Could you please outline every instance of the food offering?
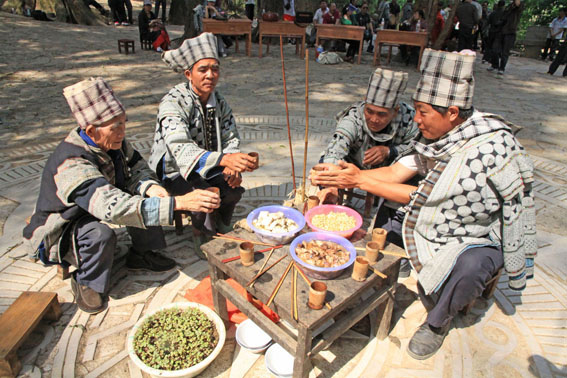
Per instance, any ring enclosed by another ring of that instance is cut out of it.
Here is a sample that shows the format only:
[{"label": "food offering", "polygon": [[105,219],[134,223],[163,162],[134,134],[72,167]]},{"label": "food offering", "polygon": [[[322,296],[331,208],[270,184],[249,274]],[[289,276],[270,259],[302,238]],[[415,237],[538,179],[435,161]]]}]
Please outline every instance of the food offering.
[{"label": "food offering", "polygon": [[311,219],[311,223],[316,227],[323,230],[328,231],[346,231],[351,229],[356,226],[356,219],[352,216],[349,215],[343,212],[338,212],[332,211],[325,214],[317,214]]},{"label": "food offering", "polygon": [[329,205],[325,204],[314,207],[305,214],[305,219],[310,228],[314,231],[327,232],[347,238],[350,238],[362,225],[362,218],[359,213],[354,210],[344,206],[336,205]]},{"label": "food offering", "polygon": [[291,219],[286,217],[282,211],[273,212],[265,211],[261,211],[258,217],[252,222],[255,227],[262,230],[274,233],[286,233],[294,230],[298,228],[298,224]]},{"label": "food offering", "polygon": [[326,268],[333,268],[347,263],[350,257],[350,253],[342,246],[334,242],[328,241],[314,240],[312,241],[303,241],[296,247],[295,252],[300,259],[308,264],[319,267]]}]

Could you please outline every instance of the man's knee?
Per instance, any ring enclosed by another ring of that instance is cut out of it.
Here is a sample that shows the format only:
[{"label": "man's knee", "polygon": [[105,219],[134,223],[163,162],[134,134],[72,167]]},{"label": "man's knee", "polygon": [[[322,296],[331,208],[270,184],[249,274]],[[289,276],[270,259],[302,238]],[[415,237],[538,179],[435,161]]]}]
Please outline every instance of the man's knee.
[{"label": "man's knee", "polygon": [[226,188],[222,188],[222,200],[223,204],[233,204],[239,202],[244,192],[244,188],[241,187],[233,188],[227,185]]},{"label": "man's knee", "polygon": [[105,224],[101,223],[97,221],[94,221],[89,223],[86,229],[78,239],[88,240],[88,244],[92,245],[101,244],[112,248],[116,246],[117,241],[117,237],[115,233],[112,228]]},{"label": "man's knee", "polygon": [[494,248],[484,248],[480,249],[474,248],[465,252],[459,257],[453,270],[452,274],[457,274],[462,278],[461,281],[466,281],[472,283],[476,283],[483,286],[501,266],[497,266],[498,254],[502,255],[500,251]]}]

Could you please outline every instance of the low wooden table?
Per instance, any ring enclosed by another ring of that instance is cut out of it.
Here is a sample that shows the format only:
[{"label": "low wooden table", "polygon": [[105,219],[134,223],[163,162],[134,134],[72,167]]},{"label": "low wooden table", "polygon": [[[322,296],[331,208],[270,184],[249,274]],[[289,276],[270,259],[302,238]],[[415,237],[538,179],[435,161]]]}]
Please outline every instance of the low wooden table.
[{"label": "low wooden table", "polygon": [[[301,38],[301,44],[299,53],[301,58],[304,59],[305,43],[305,28],[299,26],[292,22],[286,21],[269,22],[259,21],[259,58],[262,58],[262,41],[263,37],[279,37],[279,36],[291,38]],[[269,54],[270,43],[268,39],[266,54]],[[296,42],[296,53],[297,55],[299,46]]]},{"label": "low wooden table", "polygon": [[363,47],[363,43],[364,33],[365,27],[361,26],[338,25],[326,24],[319,24],[315,25],[317,32],[316,42],[316,46],[319,46],[319,39],[336,39],[359,40],[358,63],[359,65],[361,62],[361,58]]},{"label": "low wooden table", "polygon": [[[211,279],[213,300],[216,310],[228,325],[228,316],[225,299],[229,300],[266,332],[278,343],[295,357],[293,377],[307,377],[310,369],[309,358],[324,349],[370,312],[377,325],[377,337],[383,339],[388,335],[394,302],[394,297],[400,264],[400,258],[391,256],[382,256],[374,267],[388,276],[384,279],[369,271],[366,281],[360,282],[351,279],[352,267],[345,270],[342,275],[332,280],[323,281],[329,286],[326,299],[332,307],[331,311],[326,307],[320,310],[313,310],[307,307],[309,288],[299,274],[297,285],[298,321],[294,321],[291,310],[292,300],[291,270],[284,281],[271,307],[280,317],[298,330],[298,337],[294,336],[273,322],[237,292],[225,280],[231,277],[243,286],[254,277],[267,257],[269,252],[255,255],[255,264],[249,267],[244,267],[239,260],[223,263],[222,260],[239,254],[238,243],[219,239],[214,239],[202,246],[202,250],[207,253]],[[268,299],[291,259],[289,255],[289,244],[276,250],[267,265],[275,262],[280,256],[287,255],[284,259],[258,279],[253,287],[246,287],[249,293],[266,304]],[[257,240],[254,234],[243,230],[237,230],[227,234],[250,240]],[[314,339],[312,332],[331,319],[335,320],[334,324]],[[393,245],[387,245],[388,250],[401,252],[400,248]],[[367,240],[359,240],[354,246],[364,246]],[[266,247],[256,246],[256,250]]]},{"label": "low wooden table", "polygon": [[118,49],[119,53],[123,53],[122,52],[123,47],[126,55],[128,55],[131,48],[133,54],[134,52],[135,54],[135,47],[134,40],[128,39],[119,39],[118,42]]},{"label": "low wooden table", "polygon": [[419,70],[421,63],[422,54],[428,42],[428,33],[422,32],[416,32],[392,30],[379,30],[376,35],[375,44],[373,64],[376,65],[378,59],[378,64],[380,67],[381,53],[382,45],[389,45],[389,51],[387,61],[388,65],[390,63],[392,48],[393,45],[403,45],[416,46],[420,47],[419,58],[417,68]]},{"label": "low wooden table", "polygon": [[[216,35],[246,35],[246,55],[250,57],[251,51],[251,21],[248,19],[230,19],[226,21],[217,20],[208,18],[203,18],[203,31],[212,33]],[[238,52],[239,48],[238,39],[236,39],[235,51]]]}]

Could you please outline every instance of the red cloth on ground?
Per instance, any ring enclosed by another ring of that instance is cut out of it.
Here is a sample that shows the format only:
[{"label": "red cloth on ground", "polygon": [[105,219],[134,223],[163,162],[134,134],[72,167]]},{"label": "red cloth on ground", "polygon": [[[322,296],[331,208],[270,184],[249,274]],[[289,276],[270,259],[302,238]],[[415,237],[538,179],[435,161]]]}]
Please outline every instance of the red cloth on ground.
[{"label": "red cloth on ground", "polygon": [[[215,310],[212,297],[212,293],[210,276],[208,276],[200,282],[198,286],[191,290],[187,290],[184,297],[190,301],[202,304],[214,310]],[[232,279],[225,280],[238,292],[276,324],[279,320],[279,316],[268,307],[258,300],[253,298],[242,286]],[[230,321],[234,323],[239,324],[248,318],[240,310],[228,300],[227,301],[227,310]]]},{"label": "red cloth on ground", "polygon": [[162,29],[160,34],[153,43],[152,45],[155,51],[159,47],[160,47],[165,51],[169,49],[170,41],[169,37],[166,31]]}]

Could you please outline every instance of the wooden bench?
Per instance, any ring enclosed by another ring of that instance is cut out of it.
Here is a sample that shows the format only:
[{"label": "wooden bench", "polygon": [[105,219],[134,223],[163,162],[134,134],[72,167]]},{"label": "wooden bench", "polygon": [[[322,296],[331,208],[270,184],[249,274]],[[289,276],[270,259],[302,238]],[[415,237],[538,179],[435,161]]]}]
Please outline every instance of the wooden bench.
[{"label": "wooden bench", "polygon": [[129,54],[129,50],[130,48],[132,49],[132,53],[135,53],[135,49],[134,40],[128,39],[119,39],[118,42],[118,49],[119,53],[122,53],[122,48],[124,48],[126,56],[127,55]]},{"label": "wooden bench", "polygon": [[[203,32],[209,32],[218,35],[246,35],[246,55],[250,57],[251,51],[251,21],[248,19],[232,19],[225,21],[218,20],[207,18],[203,18]],[[238,39],[235,39],[236,44],[235,51],[237,54],[239,49]]]},{"label": "wooden bench", "polygon": [[339,204],[348,204],[353,197],[359,199],[364,200],[365,204],[364,211],[364,216],[365,218],[369,216],[375,197],[372,193],[366,192],[366,194],[359,193],[355,193],[353,189],[346,189],[344,190],[339,190]]},{"label": "wooden bench", "polygon": [[[298,54],[298,48],[299,50],[299,54],[302,59],[304,58],[305,46],[305,28],[299,26],[292,22],[287,21],[267,22],[259,21],[259,58],[262,58],[262,41],[263,37],[279,37],[279,36],[291,38],[301,38],[301,47],[296,42],[296,54]],[[270,43],[269,38],[268,40],[266,54],[269,54]]]},{"label": "wooden bench", "polygon": [[316,42],[316,46],[319,46],[319,40],[322,39],[356,40],[359,41],[359,45],[358,58],[357,63],[360,65],[363,46],[363,40],[365,27],[359,26],[340,25],[324,24],[315,25],[317,32]]},{"label": "wooden bench", "polygon": [[142,40],[141,38],[140,42],[142,51],[143,50],[153,50],[152,42],[149,40]]},{"label": "wooden bench", "polygon": [[17,299],[0,318],[0,376],[16,377],[21,368],[21,363],[16,355],[17,350],[27,337],[35,328],[43,317],[49,320],[58,320],[61,315],[61,311],[56,293],[42,292],[23,292]]},{"label": "wooden bench", "polygon": [[388,45],[389,47],[387,62],[389,64],[391,59],[392,45],[403,45],[416,46],[420,47],[419,58],[417,68],[419,70],[421,63],[422,54],[428,42],[428,33],[422,32],[416,32],[392,30],[379,30],[376,34],[373,64],[376,65],[378,60],[379,67],[381,58],[380,59],[381,50],[383,45]]}]

